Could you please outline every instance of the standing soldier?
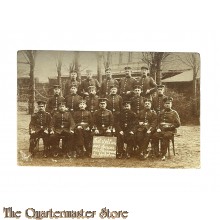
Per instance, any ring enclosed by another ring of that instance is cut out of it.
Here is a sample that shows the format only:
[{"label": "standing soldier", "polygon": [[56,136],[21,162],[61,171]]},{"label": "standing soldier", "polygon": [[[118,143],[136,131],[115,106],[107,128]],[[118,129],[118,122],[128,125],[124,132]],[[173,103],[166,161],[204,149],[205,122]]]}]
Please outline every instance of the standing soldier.
[{"label": "standing soldier", "polygon": [[165,86],[163,85],[157,85],[157,91],[155,96],[153,96],[152,101],[152,109],[156,111],[158,115],[163,109],[164,107],[164,101],[163,101],[166,96],[164,94],[164,90]]},{"label": "standing soldier", "polygon": [[39,101],[37,102],[38,106],[38,112],[33,114],[29,125],[30,143],[29,151],[33,157],[34,153],[34,149],[36,146],[36,142],[38,138],[42,138],[43,139],[44,149],[44,157],[47,157],[49,152],[49,135],[50,131],[51,115],[47,112],[45,110],[45,104],[47,104],[43,101]]},{"label": "standing soldier", "polygon": [[59,111],[55,114],[52,117],[50,142],[52,146],[53,156],[56,157],[59,155],[59,146],[58,148],[60,138],[64,137],[63,143],[62,147],[66,147],[63,149],[65,154],[70,158],[72,149],[71,150],[72,143],[75,124],[70,112],[67,112],[66,110],[66,106],[65,102],[60,102],[59,105]]},{"label": "standing soldier", "polygon": [[86,151],[86,155],[89,157],[91,157],[92,150],[91,135],[91,130],[93,125],[92,116],[90,112],[86,110],[86,102],[85,100],[81,100],[79,104],[79,110],[75,112],[74,113],[74,120],[76,124],[75,131],[75,142],[77,155],[78,157],[82,157],[83,155],[83,146],[85,147]]},{"label": "standing soldier", "polygon": [[116,124],[116,129],[118,141],[117,158],[121,159],[123,155],[124,148],[124,144],[126,144],[127,145],[126,150],[126,158],[130,159],[132,152],[133,154],[133,149],[135,146],[135,132],[136,122],[137,118],[135,113],[131,110],[131,106],[130,101],[124,101],[123,104],[123,110],[118,114]]},{"label": "standing soldier", "polygon": [[139,113],[144,107],[144,97],[143,97],[140,95],[142,91],[142,87],[138,85],[136,85],[134,91],[134,97],[131,98],[131,106],[132,112],[133,110],[136,114],[140,114]]},{"label": "standing soldier", "polygon": [[65,100],[63,96],[61,96],[61,87],[59,85],[55,85],[53,86],[54,90],[54,96],[50,98],[49,99],[47,102],[46,107],[46,111],[50,113],[53,116],[57,111],[58,113],[58,105],[60,102],[64,102],[64,100]]},{"label": "standing soldier", "polygon": [[99,106],[100,108],[96,111],[95,111],[93,116],[95,131],[94,130],[95,135],[104,136],[111,136],[112,132],[113,122],[113,116],[111,111],[107,109],[106,110],[107,104],[107,99],[105,98],[99,98]]},{"label": "standing soldier", "polygon": [[150,94],[152,89],[156,88],[157,85],[153,78],[149,76],[149,71],[147,67],[143,66],[141,68],[141,75],[137,80],[137,85],[140,85],[141,86],[143,90],[142,92],[142,96],[149,98],[150,98]]},{"label": "standing soldier", "polygon": [[65,83],[64,92],[64,97],[65,97],[70,94],[70,89],[73,85],[77,87],[77,89],[80,85],[80,80],[77,79],[77,72],[75,69],[74,71],[70,73],[70,79]]},{"label": "standing soldier", "polygon": [[137,117],[138,118],[138,122],[136,134],[136,142],[140,150],[140,159],[146,159],[148,155],[147,152],[148,147],[151,137],[152,139],[152,133],[153,135],[156,130],[157,124],[157,115],[155,111],[153,110],[151,110],[152,100],[150,99],[145,99],[144,102],[144,109],[140,111],[140,112]]},{"label": "standing soldier", "polygon": [[93,117],[94,112],[99,109],[99,99],[98,101],[99,97],[96,94],[96,87],[94,86],[89,86],[88,91],[89,89],[89,96],[86,96],[85,98],[87,105],[87,110],[91,112],[91,113]]},{"label": "standing soldier", "polygon": [[80,92],[81,96],[88,96],[89,94],[89,86],[94,86],[96,87],[96,91],[98,92],[100,88],[100,84],[99,84],[98,80],[93,78],[93,74],[91,70],[87,70],[86,72],[87,74],[87,78],[84,80],[82,82],[80,86]]},{"label": "standing soldier", "polygon": [[110,68],[107,68],[105,69],[106,79],[104,79],[101,85],[100,92],[100,96],[102,97],[106,97],[110,94],[111,86],[117,86],[117,88],[119,84],[117,80],[112,78],[111,68],[110,70]]},{"label": "standing soldier", "polygon": [[119,83],[119,87],[120,89],[119,94],[122,96],[123,100],[130,100],[130,99],[132,96],[133,95],[132,92],[134,89],[134,87],[136,83],[136,81],[131,75],[132,72],[131,67],[127,67],[123,68],[125,69],[125,77],[122,78]]},{"label": "standing soldier", "polygon": [[[157,132],[153,135],[153,142],[152,144],[156,146],[159,146],[159,139],[162,138],[161,148],[162,160],[165,160],[166,158],[165,156],[167,152],[167,148],[169,147],[169,142],[173,135],[174,135],[176,128],[177,128],[181,125],[180,120],[178,113],[174,110],[172,108],[172,104],[173,98],[171,97],[165,97],[163,101],[164,101],[164,108],[160,113],[159,115],[158,126]],[[157,153],[159,150],[160,149],[156,149]]]},{"label": "standing soldier", "polygon": [[79,104],[82,99],[82,97],[77,94],[77,87],[76,85],[72,85],[70,88],[70,93],[69,95],[65,97],[66,103],[66,105],[68,109],[72,114],[73,117],[73,112],[77,111],[78,109],[79,111]]}]

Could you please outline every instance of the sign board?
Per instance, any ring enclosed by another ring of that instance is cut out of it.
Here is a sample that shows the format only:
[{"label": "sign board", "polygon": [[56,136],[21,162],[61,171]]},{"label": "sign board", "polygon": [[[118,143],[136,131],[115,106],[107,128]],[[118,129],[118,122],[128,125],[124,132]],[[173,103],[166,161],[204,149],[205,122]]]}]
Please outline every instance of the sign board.
[{"label": "sign board", "polygon": [[92,157],[93,158],[116,158],[116,137],[98,136],[94,136],[93,139]]}]

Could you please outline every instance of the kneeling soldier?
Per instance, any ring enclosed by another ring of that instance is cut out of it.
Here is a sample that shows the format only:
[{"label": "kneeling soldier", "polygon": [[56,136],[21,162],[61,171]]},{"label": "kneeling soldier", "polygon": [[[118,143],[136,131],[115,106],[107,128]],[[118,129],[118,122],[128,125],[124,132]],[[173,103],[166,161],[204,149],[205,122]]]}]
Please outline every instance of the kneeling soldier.
[{"label": "kneeling soldier", "polygon": [[74,120],[76,124],[75,131],[75,142],[77,154],[78,157],[82,157],[83,155],[83,146],[85,147],[86,151],[86,155],[89,157],[91,157],[92,150],[91,139],[91,129],[93,125],[92,120],[92,116],[90,112],[86,110],[85,109],[87,105],[85,100],[81,100],[79,104],[79,111],[74,112]]},{"label": "kneeling soldier", "polygon": [[[71,158],[71,147],[73,143],[70,142],[72,142],[75,124],[70,112],[67,112],[66,110],[66,106],[65,102],[61,102],[60,104],[59,102],[59,111],[53,116],[51,126],[51,132],[50,141],[52,146],[53,154],[54,157],[57,157],[59,153],[59,146],[58,148],[60,138],[64,137],[65,146],[64,151],[65,154],[66,152],[67,157]],[[63,148],[64,146],[64,145],[62,146]]]},{"label": "kneeling soldier", "polygon": [[112,134],[113,119],[113,115],[111,111],[107,109],[106,110],[107,104],[107,99],[105,98],[99,98],[99,106],[100,108],[96,111],[94,113],[93,118],[94,122],[94,126],[95,132],[94,130],[95,135],[106,136],[111,136]]},{"label": "kneeling soldier", "polygon": [[[177,128],[181,125],[179,116],[177,112],[171,108],[173,99],[172,97],[165,97],[163,101],[164,101],[164,109],[160,112],[158,120],[158,128],[156,133],[154,134],[153,139],[153,143],[154,148],[158,146],[159,139],[162,138],[161,148],[162,160],[165,160],[166,158],[165,156],[167,152],[167,148],[169,147],[169,142],[172,137],[174,133],[176,128]],[[156,149],[156,152],[158,152],[158,149]]]},{"label": "kneeling soldier", "polygon": [[137,121],[136,114],[132,111],[131,110],[131,106],[130,101],[124,101],[123,104],[123,110],[117,115],[116,127],[118,141],[117,146],[118,144],[118,149],[117,156],[120,160],[123,156],[124,144],[127,144],[126,151],[126,155],[125,155],[128,160],[133,152],[133,149],[135,145],[135,137],[134,132],[135,134],[136,119]]},{"label": "kneeling soldier", "polygon": [[47,112],[45,110],[45,104],[47,104],[43,101],[39,101],[37,102],[38,106],[38,112],[32,115],[31,120],[29,126],[30,140],[30,144],[29,151],[33,156],[34,152],[34,148],[36,147],[36,142],[38,138],[42,138],[43,139],[44,149],[44,157],[47,157],[49,152],[49,136],[51,119],[51,115]]},{"label": "kneeling soldier", "polygon": [[150,138],[151,138],[153,133],[156,131],[157,121],[157,115],[155,111],[153,110],[151,110],[152,100],[150,99],[145,99],[144,102],[144,109],[140,111],[140,112],[137,117],[138,119],[138,124],[136,134],[136,142],[139,147],[140,151],[140,159],[146,159],[148,155],[147,153],[147,149],[149,144]]}]

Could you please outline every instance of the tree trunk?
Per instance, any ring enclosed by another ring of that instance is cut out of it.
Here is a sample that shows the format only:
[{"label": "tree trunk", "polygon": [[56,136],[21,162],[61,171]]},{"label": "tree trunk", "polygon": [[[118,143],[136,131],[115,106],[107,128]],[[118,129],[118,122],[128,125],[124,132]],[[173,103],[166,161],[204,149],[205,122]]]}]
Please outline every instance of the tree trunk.
[{"label": "tree trunk", "polygon": [[161,83],[161,69],[160,71],[161,64],[161,60],[158,59],[157,61],[156,68],[156,81],[157,85],[160,85]]},{"label": "tree trunk", "polygon": [[79,51],[75,52],[75,69],[77,72],[78,78],[81,79],[81,74],[79,66],[79,52],[77,52]]},{"label": "tree trunk", "polygon": [[97,77],[100,84],[102,81],[101,66],[101,59],[102,57],[99,53],[97,56]]},{"label": "tree trunk", "polygon": [[33,60],[33,63],[30,64],[30,78],[29,91],[29,95],[28,110],[28,114],[33,114],[34,112],[35,95],[35,85],[34,72],[34,68],[35,64]]}]

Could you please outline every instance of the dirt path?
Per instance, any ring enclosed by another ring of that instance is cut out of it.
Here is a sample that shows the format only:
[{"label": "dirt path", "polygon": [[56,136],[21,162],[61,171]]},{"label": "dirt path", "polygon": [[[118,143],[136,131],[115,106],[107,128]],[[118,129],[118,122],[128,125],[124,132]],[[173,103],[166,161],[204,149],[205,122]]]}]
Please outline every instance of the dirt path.
[{"label": "dirt path", "polygon": [[176,156],[173,156],[171,151],[171,158],[165,161],[161,161],[158,159],[150,159],[143,161],[133,158],[128,160],[108,159],[70,159],[60,158],[56,159],[50,158],[43,158],[39,155],[32,159],[28,158],[29,137],[28,132],[28,125],[30,120],[30,116],[23,112],[19,112],[17,120],[18,129],[17,133],[18,137],[18,149],[18,165],[25,166],[58,166],[97,167],[140,167],[163,168],[200,168],[200,126],[181,126],[178,130],[178,134],[175,138]]}]

